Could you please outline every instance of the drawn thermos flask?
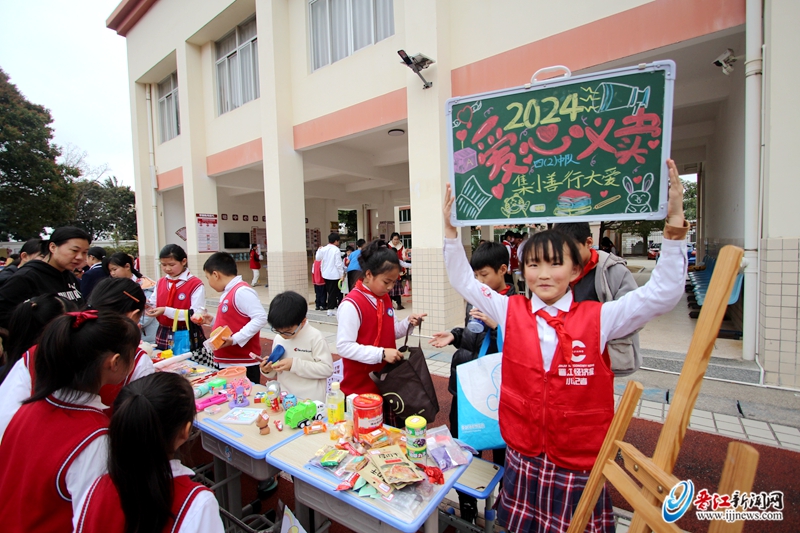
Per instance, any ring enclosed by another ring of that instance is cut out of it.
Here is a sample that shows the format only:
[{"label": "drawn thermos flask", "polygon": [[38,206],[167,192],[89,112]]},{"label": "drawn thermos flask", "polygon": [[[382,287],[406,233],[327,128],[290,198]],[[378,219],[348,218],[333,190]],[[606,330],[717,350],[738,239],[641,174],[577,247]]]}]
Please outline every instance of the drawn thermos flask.
[{"label": "drawn thermos flask", "polygon": [[650,86],[643,89],[623,84],[608,82],[599,83],[597,90],[599,94],[600,102],[597,112],[612,111],[627,108],[632,108],[631,114],[635,114],[641,107],[646,108],[649,102],[650,92]]},{"label": "drawn thermos flask", "polygon": [[407,454],[410,459],[417,459],[424,458],[427,452],[426,441],[426,431],[427,423],[426,419],[417,415],[406,418],[406,440]]}]

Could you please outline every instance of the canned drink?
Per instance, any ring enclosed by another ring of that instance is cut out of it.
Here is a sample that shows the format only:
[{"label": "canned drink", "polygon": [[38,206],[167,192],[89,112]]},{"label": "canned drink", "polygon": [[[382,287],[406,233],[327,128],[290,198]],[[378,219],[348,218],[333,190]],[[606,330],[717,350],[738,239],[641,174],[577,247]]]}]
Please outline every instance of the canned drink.
[{"label": "canned drink", "polygon": [[354,434],[357,439],[361,436],[369,433],[383,426],[383,399],[380,395],[368,393],[357,396],[353,401]]},{"label": "canned drink", "polygon": [[407,454],[410,459],[421,459],[425,457],[427,453],[426,438],[427,420],[423,417],[416,415],[406,418],[406,442]]}]

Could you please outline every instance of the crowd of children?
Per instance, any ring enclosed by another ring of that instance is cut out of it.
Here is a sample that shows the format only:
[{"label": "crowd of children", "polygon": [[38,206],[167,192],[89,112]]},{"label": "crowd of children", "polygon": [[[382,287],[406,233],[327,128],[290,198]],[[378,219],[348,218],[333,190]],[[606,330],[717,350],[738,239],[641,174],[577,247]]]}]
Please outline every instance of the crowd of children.
[{"label": "crowd of children", "polygon": [[[159,349],[169,349],[177,332],[206,325],[231,328],[213,354],[218,366],[246,366],[249,380],[274,379],[299,398],[325,401],[327,379],[334,373],[332,355],[324,336],[308,322],[306,296],[290,291],[274,296],[267,314],[251,284],[243,280],[230,253],[213,253],[202,266],[209,286],[221,295],[215,317],[206,311],[204,283],[188,271],[186,251],[175,245],[165,246],[158,255],[164,276],[155,283],[142,276],[125,253],[100,258],[85,234],[69,227],[42,244],[43,260],[35,267],[23,266],[0,288],[1,316],[9,338],[0,375],[0,518],[4,531],[140,531],[221,532],[223,528],[216,499],[176,457],[176,451],[189,437],[195,414],[194,393],[186,380],[176,374],[155,372],[140,330],[143,315],[159,325],[153,340]],[[668,162],[670,188],[662,256],[648,283],[637,289],[627,269],[615,257],[592,248],[591,236],[583,224],[566,224],[535,234],[518,249],[492,242],[480,244],[469,262],[449,216],[454,201],[448,184],[444,209],[444,262],[451,284],[466,300],[465,326],[431,334],[433,347],[456,346],[448,389],[453,396],[450,415],[451,433],[458,434],[455,374],[458,366],[486,353],[503,352],[499,427],[508,448],[494,450],[493,460],[506,468],[497,510],[500,524],[509,531],[566,531],[613,414],[613,377],[635,371],[640,364],[635,333],[648,321],[670,310],[679,298],[686,271],[682,187],[673,161]],[[343,361],[342,393],[379,393],[369,374],[404,357],[395,343],[424,322],[424,312],[398,320],[392,303],[403,264],[402,243],[359,242],[349,261],[357,265],[348,294],[339,305],[338,282],[346,275],[334,233],[314,264],[315,283],[326,289],[323,307],[338,310],[337,350]],[[94,285],[87,303],[73,285],[72,267],[84,261],[87,251],[111,274]],[[610,497],[604,488],[590,521],[591,531],[614,531]],[[272,348],[282,347],[287,355],[273,363],[262,358],[260,332],[268,324],[276,335]],[[459,494],[462,517],[474,520],[477,510],[475,499]],[[517,267],[529,296],[520,295],[506,274]],[[587,380],[569,379],[579,366]]]}]

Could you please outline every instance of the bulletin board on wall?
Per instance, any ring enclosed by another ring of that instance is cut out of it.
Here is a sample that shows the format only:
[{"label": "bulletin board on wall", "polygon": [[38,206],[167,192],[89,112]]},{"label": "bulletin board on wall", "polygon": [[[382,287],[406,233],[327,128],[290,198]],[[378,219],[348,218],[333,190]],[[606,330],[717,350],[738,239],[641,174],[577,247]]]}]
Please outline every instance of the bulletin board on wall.
[{"label": "bulletin board on wall", "polygon": [[449,99],[446,105],[448,132],[450,183],[457,198],[450,219],[455,226],[465,226],[576,221],[627,220],[658,220],[666,217],[668,176],[665,164],[670,152],[675,63],[665,60],[648,64],[578,76],[569,75],[531,83],[521,87]]}]

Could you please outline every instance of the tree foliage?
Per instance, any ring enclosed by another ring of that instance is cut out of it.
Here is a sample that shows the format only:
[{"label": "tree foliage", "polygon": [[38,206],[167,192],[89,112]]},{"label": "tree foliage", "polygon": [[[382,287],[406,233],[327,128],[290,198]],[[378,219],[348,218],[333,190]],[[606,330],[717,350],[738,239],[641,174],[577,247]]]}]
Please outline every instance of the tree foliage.
[{"label": "tree foliage", "polygon": [[338,210],[338,218],[340,233],[349,236],[356,236],[357,232],[357,210]]},{"label": "tree foliage", "polygon": [[697,185],[696,181],[682,180],[685,189],[684,194],[684,200],[683,204],[686,220],[692,221],[697,219]]},{"label": "tree foliage", "polygon": [[81,179],[75,181],[76,192],[74,207],[74,219],[70,221],[70,225],[82,228],[94,238],[106,238],[116,240],[127,240],[135,238],[136,232],[136,221],[134,192],[127,186],[120,185],[115,177],[111,176],[101,180]]},{"label": "tree foliage", "polygon": [[52,227],[62,225],[71,218],[75,190],[72,179],[78,175],[76,169],[57,162],[60,152],[58,147],[52,142],[53,134],[50,124],[54,121],[49,111],[42,106],[29,102],[9,80],[9,76],[0,68],[0,238],[24,240],[40,235],[47,226]]}]

